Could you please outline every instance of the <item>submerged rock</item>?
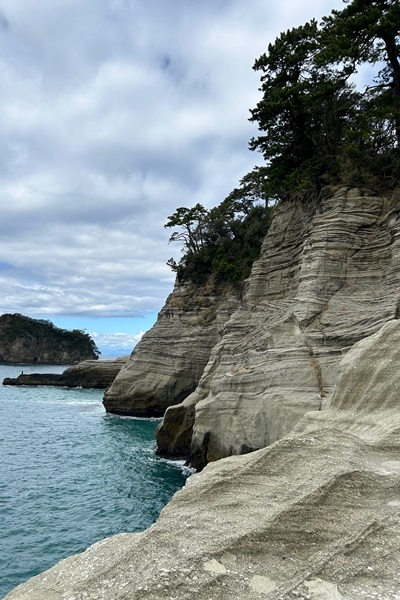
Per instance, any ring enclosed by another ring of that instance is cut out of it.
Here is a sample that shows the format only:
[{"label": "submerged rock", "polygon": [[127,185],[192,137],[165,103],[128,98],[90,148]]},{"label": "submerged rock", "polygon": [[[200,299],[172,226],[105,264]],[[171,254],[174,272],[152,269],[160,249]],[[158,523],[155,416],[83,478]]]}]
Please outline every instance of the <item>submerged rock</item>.
[{"label": "submerged rock", "polygon": [[28,374],[21,373],[17,378],[5,378],[2,385],[27,386],[57,386],[105,389],[111,384],[124,364],[129,358],[125,356],[110,360],[88,360],[68,368],[61,374],[32,373]]},{"label": "submerged rock", "polygon": [[397,598],[400,587],[400,409],[398,357],[400,350],[400,321],[391,321],[376,333],[355,345],[341,361],[337,386],[325,410],[310,412],[302,418],[288,435],[268,447],[244,456],[233,456],[210,464],[200,473],[189,478],[185,488],[176,494],[153,527],[141,533],[117,535],[97,543],[83,553],[69,558],[17,588],[6,596],[6,600],[59,600],[66,598],[93,600],[100,598],[150,600],[180,600],[217,598],[221,600],[292,600],[299,598],[314,600],[359,600],[363,598]]}]

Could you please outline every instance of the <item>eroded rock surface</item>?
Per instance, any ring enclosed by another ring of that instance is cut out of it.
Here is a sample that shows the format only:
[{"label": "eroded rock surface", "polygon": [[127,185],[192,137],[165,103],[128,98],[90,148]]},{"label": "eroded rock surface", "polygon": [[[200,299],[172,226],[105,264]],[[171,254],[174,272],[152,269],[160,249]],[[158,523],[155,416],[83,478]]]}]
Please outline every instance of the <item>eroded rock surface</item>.
[{"label": "eroded rock surface", "polygon": [[343,353],[357,341],[379,329],[383,323],[397,316],[400,264],[399,221],[400,197],[382,198],[370,190],[341,189],[325,191],[320,199],[294,200],[277,206],[272,225],[264,242],[260,259],[254,265],[241,303],[226,325],[222,339],[216,344],[196,390],[181,403],[168,409],[157,435],[159,452],[168,455],[185,454],[198,469],[209,462],[233,454],[239,454],[265,447],[284,436],[307,411],[323,409],[336,380],[337,365]]},{"label": "eroded rock surface", "polygon": [[237,306],[240,290],[218,286],[209,283],[203,286],[189,284],[183,285],[177,283],[173,292],[169,297],[153,328],[145,334],[105,395],[104,404],[107,411],[116,414],[147,417],[162,416],[169,405],[179,403],[195,389],[207,363],[212,349],[218,340],[223,326]]},{"label": "eroded rock surface", "polygon": [[400,353],[400,321],[388,323],[375,334],[355,345],[342,360],[338,383],[326,410],[307,413],[287,436],[266,448],[244,456],[234,456],[209,464],[201,473],[194,475],[163,511],[157,523],[143,533],[118,535],[95,544],[82,554],[71,557],[11,592],[6,600],[97,600],[101,599],[170,600],[306,600],[398,600],[400,596],[400,406],[398,357]]},{"label": "eroded rock surface", "polygon": [[111,360],[87,360],[66,369],[62,374],[47,373],[22,373],[16,378],[5,378],[2,385],[29,386],[56,386],[75,387],[105,389],[110,386],[121,369],[123,365],[128,361],[128,355]]}]

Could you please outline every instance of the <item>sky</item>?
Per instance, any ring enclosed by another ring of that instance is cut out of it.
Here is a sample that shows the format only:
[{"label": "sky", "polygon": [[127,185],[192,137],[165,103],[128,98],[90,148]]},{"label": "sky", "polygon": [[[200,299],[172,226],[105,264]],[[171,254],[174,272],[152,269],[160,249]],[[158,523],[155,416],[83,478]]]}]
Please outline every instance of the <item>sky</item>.
[{"label": "sky", "polygon": [[167,244],[171,231],[162,227],[177,207],[200,203],[209,208],[221,202],[247,172],[262,161],[261,155],[248,151],[248,140],[258,132],[248,120],[250,110],[260,101],[259,76],[251,67],[280,32],[344,6],[339,0],[109,0],[0,0],[0,313],[17,313],[50,320],[58,326],[90,332],[103,355],[128,354],[143,334],[154,322],[174,284],[174,276],[165,262],[172,256],[179,260],[179,246]]}]

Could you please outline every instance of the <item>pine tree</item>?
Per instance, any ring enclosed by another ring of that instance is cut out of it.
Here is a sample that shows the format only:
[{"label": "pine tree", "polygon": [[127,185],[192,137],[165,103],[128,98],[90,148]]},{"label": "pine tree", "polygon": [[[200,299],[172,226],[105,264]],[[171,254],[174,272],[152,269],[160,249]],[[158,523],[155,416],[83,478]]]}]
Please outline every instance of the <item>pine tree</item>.
[{"label": "pine tree", "polygon": [[265,134],[251,140],[250,149],[261,151],[267,164],[265,168],[266,178],[265,185],[270,196],[282,199],[298,190],[318,189],[331,177],[337,175],[337,163],[335,159],[355,101],[355,93],[347,82],[347,74],[326,65],[322,69],[316,61],[320,48],[320,32],[316,20],[282,33],[261,57],[255,62],[254,69],[262,72],[261,83],[262,99],[252,111],[250,121],[257,121],[260,129]]},{"label": "pine tree", "polygon": [[399,148],[400,142],[400,0],[345,0],[347,6],[343,11],[333,10],[331,15],[323,18],[323,24],[321,41],[322,49],[320,56],[320,64],[342,64],[348,73],[353,73],[362,65],[368,64],[372,66],[373,82],[367,89],[367,95],[369,102],[369,111],[374,112],[378,121],[386,119],[387,128],[393,131],[393,143]]}]

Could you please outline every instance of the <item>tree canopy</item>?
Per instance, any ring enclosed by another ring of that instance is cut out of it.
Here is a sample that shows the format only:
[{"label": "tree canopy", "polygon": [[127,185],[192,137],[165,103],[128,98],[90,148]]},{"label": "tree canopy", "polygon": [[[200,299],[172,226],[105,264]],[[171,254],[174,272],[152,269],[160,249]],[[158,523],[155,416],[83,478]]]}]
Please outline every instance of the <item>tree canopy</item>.
[{"label": "tree canopy", "polygon": [[192,208],[179,208],[169,219],[165,227],[178,227],[169,240],[183,243],[183,255],[178,264],[173,258],[168,263],[180,278],[201,282],[212,273],[217,277],[233,281],[242,280],[249,274],[252,262],[258,256],[262,240],[268,228],[272,201],[282,201],[296,194],[307,192],[316,193],[326,184],[366,185],[383,191],[399,185],[400,156],[400,0],[343,0],[346,6],[341,10],[334,10],[319,23],[315,19],[282,33],[255,62],[253,69],[260,72],[262,98],[251,112],[250,120],[258,124],[259,135],[250,139],[250,149],[260,151],[265,161],[263,165],[254,167],[220,205],[208,211],[200,203]]},{"label": "tree canopy", "polygon": [[[344,0],[347,5],[342,11],[335,10],[318,24],[315,20],[282,33],[261,57],[255,61],[254,69],[261,72],[262,99],[251,112],[250,120],[258,123],[261,134],[250,141],[250,149],[261,151],[266,162],[266,188],[271,196],[281,199],[300,190],[317,190],[327,183],[337,183],[349,176],[363,184],[363,179],[383,187],[397,185],[399,174],[400,119],[400,65],[399,60],[400,38],[400,0]],[[361,70],[367,74],[370,84],[360,89],[355,88],[355,75]]]},{"label": "tree canopy", "polygon": [[244,185],[235,189],[226,199],[217,206],[209,210],[198,204],[191,209],[180,207],[168,219],[165,228],[179,227],[171,235],[170,242],[178,241],[183,243],[183,255],[178,264],[172,257],[167,263],[177,274],[179,280],[189,280],[196,283],[204,283],[209,276],[213,275],[218,281],[239,282],[249,275],[252,264],[259,254],[261,243],[266,233],[270,218],[270,209],[263,204],[255,204],[255,191]]}]

